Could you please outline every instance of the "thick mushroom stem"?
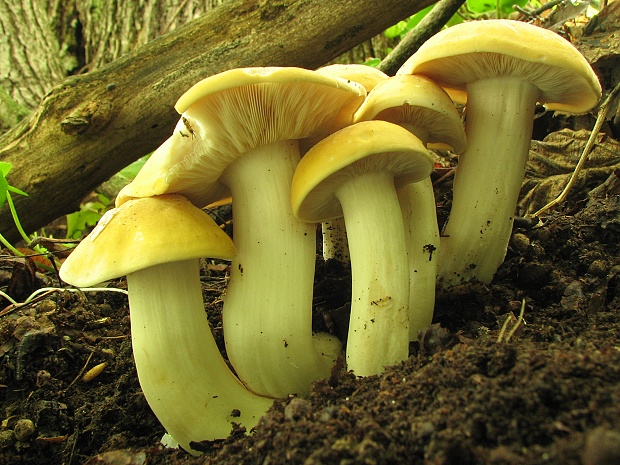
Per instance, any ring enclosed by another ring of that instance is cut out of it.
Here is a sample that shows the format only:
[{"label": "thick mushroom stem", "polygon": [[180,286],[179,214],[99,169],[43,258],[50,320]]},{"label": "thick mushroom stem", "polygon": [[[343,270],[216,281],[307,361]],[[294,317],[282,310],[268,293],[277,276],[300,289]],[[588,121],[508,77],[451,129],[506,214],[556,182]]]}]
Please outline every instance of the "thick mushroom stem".
[{"label": "thick mushroom stem", "polygon": [[[436,202],[431,178],[429,177],[414,183],[409,183],[398,188],[397,193],[403,217],[408,257],[410,278],[409,331],[411,341],[418,341],[418,333],[427,327],[431,325],[434,313],[436,281],[439,259],[440,237],[436,211]],[[423,145],[428,146],[429,132],[418,125],[405,122],[397,122],[400,126],[408,130],[422,141]]]},{"label": "thick mushroom stem", "polygon": [[400,204],[404,224],[410,275],[409,332],[411,341],[418,341],[418,332],[431,325],[434,311],[436,279],[440,250],[440,237],[436,214],[436,203],[431,178],[428,177],[420,181],[404,185],[397,190],[398,199]]},{"label": "thick mushroom stem", "polygon": [[316,240],[314,224],[303,223],[294,216],[290,202],[291,183],[294,171],[300,159],[297,141],[281,141],[258,147],[238,158],[227,167],[221,179],[231,190],[233,199],[234,239],[237,251],[231,267],[231,274],[223,309],[223,322],[227,353],[239,377],[250,389],[262,395],[281,397],[294,393],[308,393],[312,381],[328,376],[333,363],[331,359],[322,357],[314,348],[312,334],[312,298]]},{"label": "thick mushroom stem", "polygon": [[199,454],[190,444],[194,441],[210,440],[227,437],[232,429],[232,423],[239,423],[249,429],[255,426],[259,419],[270,407],[273,401],[250,392],[232,373],[223,359],[215,342],[204,310],[199,273],[199,260],[194,259],[153,266],[131,273],[127,277],[131,317],[131,331],[134,357],[141,387],[152,410],[171,436],[185,449],[193,454]]},{"label": "thick mushroom stem", "polygon": [[348,234],[352,274],[352,300],[346,352],[347,367],[360,377],[382,373],[384,366],[400,363],[408,357],[409,332],[408,315],[409,293],[409,275],[403,221],[394,185],[393,174],[384,171],[363,174],[348,180],[336,189],[336,196],[341,204]]},{"label": "thick mushroom stem", "polygon": [[488,284],[503,261],[512,229],[514,213],[523,179],[530,145],[535,107],[540,91],[535,85],[515,77],[496,77],[473,82],[467,85],[466,131],[468,142],[467,150],[460,156],[454,179],[453,201],[449,219],[442,234],[438,276],[443,288],[474,280]]},{"label": "thick mushroom stem", "polygon": [[349,265],[350,261],[345,223],[344,219],[342,217],[322,222],[322,232],[323,246],[322,251],[324,260],[334,259],[347,266]]}]

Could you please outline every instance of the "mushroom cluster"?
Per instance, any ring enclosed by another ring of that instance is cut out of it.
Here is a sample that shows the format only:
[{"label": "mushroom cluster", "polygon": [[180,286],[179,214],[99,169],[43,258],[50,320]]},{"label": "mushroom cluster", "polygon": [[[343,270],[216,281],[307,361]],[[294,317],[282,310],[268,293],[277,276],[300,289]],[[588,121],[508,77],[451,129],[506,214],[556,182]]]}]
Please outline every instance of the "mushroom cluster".
[{"label": "mushroom cluster", "polygon": [[547,109],[570,113],[585,113],[597,104],[602,92],[598,78],[586,60],[572,44],[554,32],[530,24],[508,20],[493,20],[463,23],[444,30],[429,39],[399,70],[397,74],[419,74],[434,80],[464,104],[466,100],[465,127],[468,148],[460,155],[454,178],[452,209],[442,235],[438,275],[442,286],[447,287],[474,280],[489,284],[504,258],[511,232],[518,195],[524,176],[531,138],[536,104],[543,104]]},{"label": "mushroom cluster", "polygon": [[[437,282],[446,287],[474,280],[489,284],[505,255],[531,137],[535,104],[563,112],[584,113],[595,106],[601,95],[600,82],[584,58],[570,43],[553,32],[512,20],[487,20],[456,25],[433,36],[391,77],[363,65],[334,65],[316,70],[268,67],[234,69],[203,79],[181,96],[174,108],[182,115],[171,136],[152,155],[133,182],[120,191],[114,207],[62,265],[61,279],[80,288],[127,274],[134,356],[139,379],[147,401],[170,435],[189,452],[198,453],[192,442],[227,437],[234,422],[251,429],[275,398],[308,393],[312,382],[328,375],[345,344],[347,368],[359,376],[374,375],[408,357],[409,344],[432,320]],[[346,342],[332,335],[312,333],[312,310],[316,225],[323,223],[325,257],[337,255],[352,268],[351,311]],[[207,257],[232,261],[222,314],[226,351],[233,373],[217,348],[203,308],[198,259]],[[458,154],[451,214],[440,238],[431,175],[433,164],[429,148],[438,143]],[[232,241],[201,208],[232,196],[234,230]],[[464,125],[452,101],[466,103]]]}]

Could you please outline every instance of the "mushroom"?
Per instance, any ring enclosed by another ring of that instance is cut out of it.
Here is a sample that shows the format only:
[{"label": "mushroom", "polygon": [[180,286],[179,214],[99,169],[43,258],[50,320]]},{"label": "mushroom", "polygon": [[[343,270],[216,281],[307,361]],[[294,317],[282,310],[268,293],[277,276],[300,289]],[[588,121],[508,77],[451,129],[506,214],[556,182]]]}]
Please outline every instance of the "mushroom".
[{"label": "mushroom", "polygon": [[[376,85],[354,116],[354,122],[376,119],[388,121],[401,126],[416,135],[426,147],[430,143],[440,143],[448,146],[456,153],[462,153],[466,147],[466,139],[460,116],[451,99],[441,87],[426,77],[409,75],[400,75],[391,77]],[[409,183],[404,179],[398,187],[397,192],[403,216],[409,262],[410,282],[409,325],[410,341],[417,341],[419,332],[431,324],[434,310],[437,267],[440,253],[440,240],[432,180],[428,177],[417,182]]]},{"label": "mushroom", "polygon": [[[346,231],[343,217],[334,219],[321,223],[323,244],[322,251],[324,260],[334,259],[348,266],[350,261]],[[378,83],[388,78],[388,75],[374,67],[361,64],[332,64],[317,69],[318,73],[335,76],[359,83],[363,86],[368,94]]]},{"label": "mushroom", "polygon": [[378,69],[371,66],[360,64],[330,64],[317,69],[317,72],[326,75],[339,77],[349,81],[353,81],[362,85],[368,93],[378,84],[388,78],[388,75]]},{"label": "mushroom", "polygon": [[455,94],[466,89],[467,97],[465,128],[468,141],[467,150],[460,156],[454,180],[453,201],[449,219],[442,234],[439,270],[439,279],[446,287],[473,280],[488,284],[504,259],[512,228],[514,213],[523,178],[530,145],[536,102],[544,104],[547,109],[571,113],[584,113],[596,105],[601,95],[601,88],[595,73],[582,55],[569,42],[553,32],[522,22],[498,19],[463,23],[441,31],[426,42],[399,70],[397,74],[419,74],[427,76]]},{"label": "mushroom", "polygon": [[130,200],[106,213],[95,228],[73,251],[61,267],[60,276],[65,282],[80,287],[87,287],[106,280],[126,275],[129,297],[133,353],[141,387],[152,410],[171,436],[185,449],[193,454],[199,453],[192,446],[192,441],[210,440],[228,437],[234,422],[251,429],[272,404],[272,400],[252,393],[231,372],[216,345],[203,307],[199,259],[205,257],[231,260],[235,250],[233,243],[209,216],[180,195],[163,195],[156,197]]},{"label": "mushroom", "polygon": [[303,221],[318,222],[343,216],[348,234],[352,274],[351,313],[347,340],[346,357],[348,368],[361,377],[380,373],[385,366],[400,362],[408,356],[409,331],[408,327],[409,277],[403,221],[395,190],[395,180],[407,176],[411,181],[420,180],[430,175],[432,164],[429,154],[417,137],[399,126],[383,121],[367,121],[348,126],[322,140],[306,153],[296,169],[291,192],[291,201],[295,215]]},{"label": "mushroom", "polygon": [[263,395],[282,397],[292,393],[308,393],[312,381],[329,375],[333,362],[332,357],[325,357],[313,347],[312,326],[312,297],[316,239],[314,227],[295,219],[290,207],[290,188],[294,170],[300,158],[298,140],[326,132],[338,122],[349,121],[367,93],[361,85],[300,68],[249,68],[228,71],[208,78],[191,87],[177,102],[176,108],[182,115],[174,134],[151,158],[137,178],[121,192],[121,203],[127,197],[150,195],[163,192],[183,193],[196,205],[203,206],[231,193],[233,201],[234,240],[237,250],[223,307],[223,322],[227,353],[240,379],[252,390]]}]

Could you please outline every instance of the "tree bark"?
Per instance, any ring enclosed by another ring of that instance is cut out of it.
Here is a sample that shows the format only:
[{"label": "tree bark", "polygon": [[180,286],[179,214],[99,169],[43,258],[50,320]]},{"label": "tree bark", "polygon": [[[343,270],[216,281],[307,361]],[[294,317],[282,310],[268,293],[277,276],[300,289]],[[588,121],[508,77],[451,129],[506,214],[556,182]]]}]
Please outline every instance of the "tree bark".
[{"label": "tree bark", "polygon": [[443,27],[465,2],[465,0],[439,0],[430,12],[411,30],[407,34],[396,46],[391,53],[380,62],[377,68],[389,75],[395,74],[406,59],[417,51],[424,42],[440,31]]},{"label": "tree bark", "polygon": [[0,134],[4,133],[37,106],[46,93],[67,76],[93,70],[198,17],[219,5],[225,0],[119,0],[112,1],[88,0],[0,0],[0,96]]},{"label": "tree bark", "polygon": [[[179,117],[172,108],[176,99],[193,84],[206,77],[230,68],[252,66],[293,66],[316,68],[395,23],[429,5],[433,0],[375,0],[362,2],[355,0],[292,0],[286,3],[275,0],[232,0],[189,23],[92,72],[68,78],[49,92],[35,111],[0,138],[0,159],[14,165],[8,182],[28,193],[28,197],[17,196],[15,204],[25,231],[32,231],[77,208],[81,199],[95,187],[128,164],[153,150],[167,138]],[[0,211],[0,232],[13,242],[18,236],[6,206]]]},{"label": "tree bark", "polygon": [[225,0],[157,0],[153,1],[131,0],[100,1],[96,0],[0,0],[0,53],[0,86],[16,104],[29,110],[36,108],[44,95],[69,74],[78,74],[97,68],[194,19],[221,4]]},{"label": "tree bark", "polygon": [[46,18],[54,17],[62,30],[65,20],[62,12],[58,11],[58,5],[49,1],[22,0],[18,1],[0,1],[0,29],[2,38],[0,44],[0,86],[18,105],[28,109],[35,108],[45,94],[53,85],[61,80],[66,74],[63,64],[66,55],[60,51],[62,44],[60,38],[55,36],[51,22]]},{"label": "tree bark", "polygon": [[76,0],[76,9],[80,19],[81,34],[84,39],[84,69],[88,71],[104,65],[160,36],[181,26],[222,4],[226,0],[167,0],[145,1],[128,0],[114,1]]}]

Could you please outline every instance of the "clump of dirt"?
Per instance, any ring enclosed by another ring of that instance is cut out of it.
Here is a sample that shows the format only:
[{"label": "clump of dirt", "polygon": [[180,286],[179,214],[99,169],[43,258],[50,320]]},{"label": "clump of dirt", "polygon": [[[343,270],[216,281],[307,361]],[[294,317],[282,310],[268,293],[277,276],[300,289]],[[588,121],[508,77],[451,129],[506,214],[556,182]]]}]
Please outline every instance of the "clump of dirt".
[{"label": "clump of dirt", "polygon": [[[595,145],[591,168],[580,179],[581,196],[538,223],[517,220],[506,259],[490,285],[468,284],[438,294],[434,323],[411,348],[409,359],[377,376],[357,378],[337,364],[329,379],[317,381],[309,397],[278,400],[251,433],[235,427],[227,439],[200,444],[205,454],[195,458],[181,450],[164,448],[159,442],[165,432],[149,408],[140,388],[132,358],[128,303],[124,294],[105,292],[86,295],[68,291],[52,291],[19,308],[0,300],[0,402],[3,408],[0,429],[0,464],[163,464],[274,465],[355,464],[512,465],[529,464],[572,465],[607,465],[620,464],[620,180],[617,176],[617,115],[609,115],[606,132]],[[587,138],[575,121],[548,116],[567,130],[532,145],[536,163],[529,165],[521,211],[534,211],[564,184]],[[345,267],[317,258],[313,325],[346,339],[350,294],[350,274]],[[596,67],[606,89],[614,88],[619,73],[613,47],[604,44],[617,43],[616,15],[608,15],[581,42],[581,50]],[[20,302],[37,288],[60,285],[54,273],[40,273],[30,260],[6,255],[0,256],[0,286]],[[205,308],[216,340],[223,351],[223,333],[220,318],[226,271],[222,264],[206,263],[203,270]],[[443,223],[449,211],[449,184],[438,195],[438,216]],[[592,127],[592,117],[581,117],[581,126]],[[548,158],[555,146],[563,159]],[[549,122],[541,118],[544,134],[549,134]],[[109,286],[124,289],[123,279]],[[566,153],[566,141],[577,148]],[[589,196],[583,192],[598,186]]]},{"label": "clump of dirt", "polygon": [[[60,463],[297,464],[418,463],[447,464],[597,464],[620,463],[620,218],[620,195],[614,191],[574,206],[572,211],[551,216],[538,226],[515,230],[507,259],[490,286],[466,285],[438,297],[435,324],[424,333],[419,344],[412,345],[411,358],[375,377],[357,378],[337,365],[330,378],[316,383],[309,397],[278,401],[250,435],[238,429],[226,440],[203,443],[204,456],[192,457],[183,451],[164,448],[158,443],[164,432],[142,395],[132,361],[128,307],[125,295],[106,292],[86,296],[67,291],[55,293],[29,306],[5,313],[0,320],[0,393],[4,416],[0,436],[0,462],[10,464]],[[349,289],[349,277],[343,268],[317,260],[316,324],[341,334]],[[219,266],[205,267],[205,301],[216,339],[221,343],[220,296],[225,286]],[[105,362],[103,371],[88,383],[82,380],[83,373]]]}]

